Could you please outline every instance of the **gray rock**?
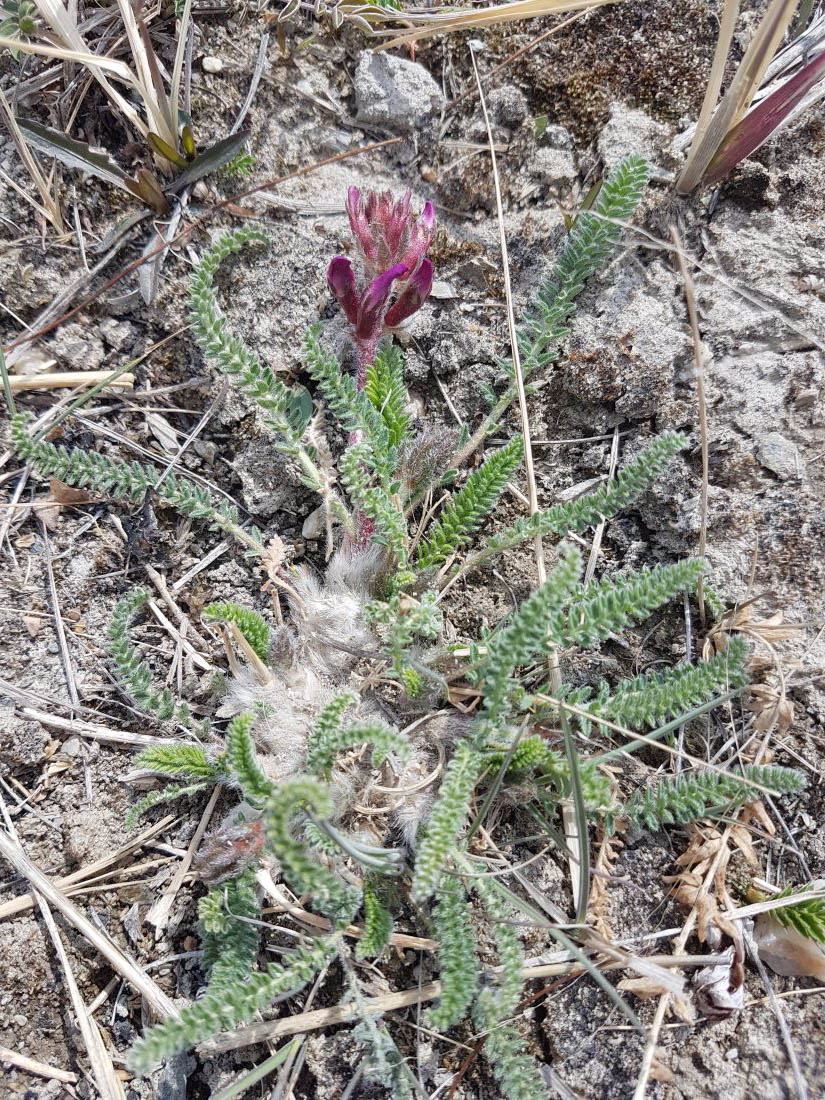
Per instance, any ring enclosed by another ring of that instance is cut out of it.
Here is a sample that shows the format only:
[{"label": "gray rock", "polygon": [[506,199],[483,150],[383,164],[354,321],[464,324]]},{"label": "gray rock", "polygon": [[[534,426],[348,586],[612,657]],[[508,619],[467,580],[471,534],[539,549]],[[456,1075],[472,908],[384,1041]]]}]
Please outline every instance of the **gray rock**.
[{"label": "gray rock", "polygon": [[777,432],[770,432],[760,438],[756,448],[757,457],[762,466],[774,473],[781,480],[787,480],[800,477],[802,473],[802,465],[797,447],[794,443]]},{"label": "gray rock", "polygon": [[517,129],[528,116],[529,110],[526,98],[519,89],[511,85],[507,85],[489,92],[487,101],[490,114],[496,123],[510,130]]},{"label": "gray rock", "polygon": [[293,504],[295,497],[295,482],[288,470],[288,460],[266,439],[255,439],[244,451],[238,454],[234,466],[242,482],[244,503],[253,516],[265,518],[272,517],[284,508],[287,503]]},{"label": "gray rock", "polygon": [[672,164],[672,157],[667,151],[671,138],[670,129],[651,118],[642,111],[630,108],[620,103],[614,103],[608,120],[598,140],[598,150],[607,170],[612,171],[627,157],[633,154],[643,156],[655,170],[662,172]]},{"label": "gray rock", "polygon": [[62,365],[77,370],[91,370],[98,369],[104,361],[105,353],[103,343],[97,334],[85,325],[75,322],[61,327],[47,345],[48,353],[58,359]]},{"label": "gray rock", "polygon": [[127,321],[122,321],[112,317],[102,319],[98,329],[106,343],[117,350],[121,350],[130,345],[134,342],[136,331],[134,326]]},{"label": "gray rock", "polygon": [[559,124],[548,124],[541,134],[540,141],[541,145],[556,149],[574,150],[574,140],[572,134],[563,126]]},{"label": "gray rock", "polygon": [[547,147],[537,149],[532,171],[542,182],[548,186],[559,189],[570,189],[577,180],[577,167],[572,151],[561,148]]},{"label": "gray rock", "polygon": [[355,78],[355,93],[358,122],[376,124],[407,132],[412,131],[425,117],[441,108],[444,103],[444,97],[439,87],[428,72],[419,64],[385,53],[372,53],[367,51],[361,56]]}]

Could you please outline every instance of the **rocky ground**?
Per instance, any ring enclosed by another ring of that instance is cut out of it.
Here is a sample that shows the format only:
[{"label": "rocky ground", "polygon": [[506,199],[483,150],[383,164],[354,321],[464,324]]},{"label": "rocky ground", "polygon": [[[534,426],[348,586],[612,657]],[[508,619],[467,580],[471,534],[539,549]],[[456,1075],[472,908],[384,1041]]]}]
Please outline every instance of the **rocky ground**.
[{"label": "rocky ground", "polygon": [[[692,257],[706,370],[710,464],[707,546],[715,587],[729,603],[759,593],[761,618],[776,610],[805,627],[779,648],[795,715],[774,741],[777,762],[805,768],[810,784],[772,835],[758,834],[756,848],[772,881],[801,882],[824,874],[822,641],[825,336],[825,199],[821,185],[825,122],[820,108],[765,147],[716,194],[678,200],[671,182],[680,158],[678,136],[697,115],[717,33],[718,5],[700,0],[652,0],[594,11],[484,82],[499,157],[515,304],[522,311],[561,248],[565,216],[596,178],[631,151],[648,157],[655,178],[621,253],[585,293],[558,365],[539,382],[529,404],[541,505],[609,471],[615,431],[625,456],[663,427],[687,429],[694,445],[637,509],[606,526],[599,567],[632,566],[696,552],[701,518],[696,379],[682,282],[670,253],[669,226],[676,225]],[[212,214],[164,263],[151,305],[131,273],[70,319],[10,357],[13,370],[115,369],[136,358],[134,390],[99,396],[64,428],[64,439],[89,447],[114,439],[123,454],[148,452],[163,466],[208,409],[209,418],[180,465],[231,496],[261,529],[281,535],[298,560],[323,561],[323,539],[312,496],[297,485],[247,405],[205,365],[185,326],[186,279],[194,259],[220,227],[255,218],[270,230],[272,246],[233,263],[220,276],[222,303],[235,329],[272,369],[300,375],[299,337],[318,316],[339,323],[324,283],[327,260],[347,247],[346,187],[412,189],[417,203],[433,199],[441,232],[433,250],[438,284],[407,332],[406,374],[413,406],[432,422],[477,424],[508,349],[502,275],[486,134],[464,34],[422,45],[416,53],[371,53],[355,27],[334,34],[305,24],[268,43],[266,65],[247,120],[256,161],[248,184],[208,181],[185,213],[193,220],[216,198],[386,138],[402,139],[377,151],[327,164]],[[27,708],[64,716],[74,697],[80,718],[110,727],[154,733],[121,699],[105,661],[104,634],[113,602],[152,567],[195,623],[204,603],[256,591],[260,583],[242,554],[231,548],[187,579],[216,543],[215,535],[166,511],[57,499],[6,452],[0,476],[6,500],[26,507],[2,511],[0,761],[3,798],[30,859],[53,877],[68,875],[127,843],[129,748],[61,733],[24,713]],[[757,972],[748,971],[745,1009],[720,1022],[667,1023],[661,1039],[674,1080],[650,1084],[650,1097],[780,1098],[796,1094],[785,1043]],[[158,936],[143,920],[191,839],[203,806],[195,805],[131,860],[144,866],[118,884],[77,899],[89,916],[143,964],[169,960],[152,974],[172,996],[194,996],[199,986],[194,884],[186,884]],[[555,986],[525,1014],[535,1051],[556,1073],[558,1096],[631,1097],[644,1045],[591,980]],[[78,1095],[93,1095],[59,964],[36,910],[0,917],[0,1045],[81,1075]],[[154,232],[148,219],[130,231],[105,269],[87,281],[76,236],[56,243],[10,186],[1,181],[0,272],[4,345],[18,338],[67,285],[79,282],[67,309],[139,256]],[[246,8],[196,20],[191,110],[200,142],[224,136],[247,92],[265,21]],[[618,855],[610,911],[616,937],[681,927],[685,916],[663,879],[684,847],[683,835],[665,831],[629,842]],[[207,715],[217,707],[225,656],[211,635],[196,662],[155,622],[137,631],[157,672]],[[533,555],[526,549],[453,594],[450,623],[466,635],[500,618],[536,582]],[[811,1097],[825,1093],[825,1035],[814,980],[774,977],[791,1040]],[[127,1096],[208,1097],[266,1053],[255,1048],[197,1063],[185,1058],[159,1080],[129,1082]],[[295,1097],[340,1097],[360,1056],[349,1032],[341,1029],[309,1037]],[[76,205],[89,267],[107,251],[107,236],[133,207],[122,194],[64,170],[63,193]],[[610,658],[629,673],[684,655],[684,625],[667,619],[637,633]],[[141,1019],[138,999],[116,982],[96,1015],[118,1067]],[[465,1050],[424,1036],[416,1060],[427,1095],[445,1096]],[[85,939],[67,927],[64,937],[74,975],[88,1004],[113,976]],[[553,25],[548,21],[492,29],[478,58],[483,74]],[[57,1097],[71,1090],[1,1064],[2,1096]],[[400,985],[375,974],[375,992],[430,980],[430,960],[412,953],[396,961]],[[548,858],[534,880],[549,899],[569,909],[567,867]],[[88,132],[124,137],[92,92],[77,118]],[[495,1096],[495,1085],[478,1062],[451,1096]],[[11,141],[0,137],[0,168],[23,187],[27,180]],[[27,393],[19,403],[39,414],[56,401],[56,392]],[[0,903],[19,896],[24,884],[3,867]],[[691,751],[708,753],[722,726],[697,730]],[[413,1012],[397,1030],[405,1054],[414,1051]],[[6,55],[0,80],[8,96],[18,73]]]}]

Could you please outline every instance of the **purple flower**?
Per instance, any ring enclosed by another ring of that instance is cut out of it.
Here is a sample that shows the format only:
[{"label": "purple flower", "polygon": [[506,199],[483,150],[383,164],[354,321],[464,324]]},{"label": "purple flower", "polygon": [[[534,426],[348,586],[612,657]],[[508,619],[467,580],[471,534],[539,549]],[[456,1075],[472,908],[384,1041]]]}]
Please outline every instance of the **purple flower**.
[{"label": "purple flower", "polygon": [[396,280],[404,279],[408,271],[406,264],[398,263],[372,280],[361,296],[358,309],[358,319],[355,331],[356,338],[360,340],[369,340],[380,331],[393,285]]},{"label": "purple flower", "polygon": [[411,276],[415,273],[435,233],[435,218],[432,203],[427,202],[417,219],[411,212],[411,191],[407,191],[396,202],[390,192],[369,192],[365,200],[358,187],[350,187],[346,205],[351,228],[364,260],[366,274],[370,279],[399,263],[405,264]]},{"label": "purple flower", "polygon": [[336,255],[330,263],[328,270],[328,286],[340,304],[351,324],[356,324],[358,319],[359,296],[357,290],[355,277],[351,262],[348,258]]},{"label": "purple flower", "polygon": [[431,261],[426,257],[421,262],[416,272],[407,282],[405,288],[395,302],[387,312],[384,319],[387,327],[395,327],[400,324],[419,309],[428,296],[432,287],[434,267]]},{"label": "purple flower", "polygon": [[[395,327],[419,309],[430,292],[433,278],[433,264],[425,255],[435,233],[435,217],[432,203],[427,202],[419,216],[414,216],[411,209],[412,196],[409,190],[397,201],[390,192],[369,192],[365,198],[357,187],[350,187],[346,207],[355,241],[361,256],[366,285],[360,290],[353,265],[347,257],[337,256],[331,261],[328,272],[328,284],[353,328],[355,341],[359,348],[359,361],[371,362],[378,342],[386,327]],[[399,292],[396,302],[389,304],[393,290]]]}]

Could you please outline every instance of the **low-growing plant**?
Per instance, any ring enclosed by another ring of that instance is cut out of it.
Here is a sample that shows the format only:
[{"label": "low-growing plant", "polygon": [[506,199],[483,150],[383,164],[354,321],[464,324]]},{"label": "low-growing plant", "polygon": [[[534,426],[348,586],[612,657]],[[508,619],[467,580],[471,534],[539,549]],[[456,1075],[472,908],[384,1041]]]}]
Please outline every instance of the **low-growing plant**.
[{"label": "low-growing plant", "polygon": [[[620,819],[646,829],[684,823],[735,807],[766,787],[778,793],[800,790],[802,776],[779,766],[696,771],[622,800],[615,778],[581,748],[611,728],[644,727],[652,740],[744,685],[745,645],[737,640],[710,660],[596,686],[577,684],[577,653],[604,643],[695,588],[708,565],[693,557],[584,581],[582,555],[571,537],[634,503],[688,443],[677,431],[657,435],[603,488],[479,536],[522,458],[521,439],[489,447],[516,393],[509,382],[476,436],[416,427],[405,393],[402,355],[391,343],[393,329],[424,303],[433,280],[426,254],[435,224],[431,205],[416,219],[409,199],[352,192],[347,203],[357,258],[333,258],[327,279],[347,318],[356,371],[344,371],[316,325],[304,337],[303,362],[328,413],[349,433],[349,445],[337,461],[305,390],[288,387],[241,344],[218,311],[213,281],[220,260],[263,238],[256,229],[224,234],[204,257],[193,279],[190,303],[194,333],[205,355],[255,403],[274,442],[339,526],[339,542],[321,578],[306,565],[286,567],[282,544],[242,528],[234,511],[215,506],[192,482],[168,478],[157,487],[158,497],[239,537],[288,606],[287,624],[270,629],[260,613],[236,604],[210,604],[204,616],[232,625],[256,660],[232,678],[221,713],[234,714],[223,739],[145,751],[137,767],[176,781],[153,795],[163,802],[222,783],[240,799],[196,861],[211,889],[200,905],[209,983],[203,996],[143,1034],[128,1057],[136,1073],[239,1023],[303,987],[338,958],[358,999],[344,938],[350,924],[363,914],[358,958],[378,957],[391,938],[394,918],[403,915],[437,938],[442,993],[427,1014],[427,1025],[443,1031],[466,1021],[481,1034],[503,1098],[538,1096],[543,1082],[513,1018],[521,997],[523,955],[515,912],[520,900],[479,859],[475,839],[493,801],[515,798],[568,857],[567,845],[554,823],[564,802],[575,801],[585,818],[612,826]],[[593,207],[576,218],[564,250],[519,335],[526,376],[554,361],[578,294],[610,253],[646,186],[647,167],[630,157],[603,186]],[[456,580],[538,534],[558,540],[548,579],[484,637],[446,640],[445,597]],[[154,484],[148,468],[30,438],[20,416],[12,434],[19,453],[43,472],[75,485],[137,498]],[[258,966],[259,903],[256,868],[274,865],[295,894],[329,920],[329,932],[299,944],[285,960]],[[135,593],[116,609],[111,637],[116,672],[130,697],[163,717],[175,714],[174,700],[155,690],[125,631],[144,598]],[[389,1032],[364,1018],[358,1034],[369,1049],[370,1072],[402,1096],[409,1080]],[[467,714],[431,716],[459,675],[476,701]],[[495,944],[497,976],[483,976],[477,950],[480,923]],[[566,686],[554,695],[544,687],[550,654],[560,660]],[[468,455],[486,445],[488,454],[468,476],[461,470]],[[560,726],[567,732],[566,748],[546,730]],[[431,508],[433,490],[445,496],[440,508]]]}]

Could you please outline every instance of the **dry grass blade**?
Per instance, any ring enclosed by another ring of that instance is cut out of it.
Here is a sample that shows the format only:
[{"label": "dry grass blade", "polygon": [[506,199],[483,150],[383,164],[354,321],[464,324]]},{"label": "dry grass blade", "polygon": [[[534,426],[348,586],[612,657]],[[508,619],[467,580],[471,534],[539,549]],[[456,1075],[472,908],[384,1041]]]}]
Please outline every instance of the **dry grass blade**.
[{"label": "dry grass blade", "polygon": [[696,150],[704,137],[713,114],[721,88],[726,63],[733,37],[740,8],[740,0],[725,0],[711,71],[690,150],[688,154],[687,163],[691,162]]},{"label": "dry grass blade", "polygon": [[[411,29],[395,36],[378,48],[383,50],[409,44],[434,35],[466,30],[478,30],[504,23],[544,17],[565,12],[595,9],[622,0],[513,0],[513,2],[488,6],[469,11],[427,12],[423,13],[403,12],[403,20]],[[385,19],[396,21],[400,18],[398,12],[388,12]],[[374,35],[384,35],[392,32],[372,30]]]},{"label": "dry grass blade", "polygon": [[179,1012],[173,1001],[144,973],[130,957],[97,929],[80,910],[69,901],[52,880],[34,866],[19,846],[4,830],[0,830],[0,855],[62,914],[133,988],[144,996],[154,1014],[161,1018],[179,1016]]},{"label": "dry grass blade", "polygon": [[[122,1085],[116,1076],[112,1062],[95,1022],[89,1018],[72,969],[71,964],[49,906],[45,899],[38,892],[37,903],[61,966],[79,1031],[87,1052],[96,1086],[103,1100],[126,1100]],[[18,838],[4,801],[0,795],[0,810],[11,837],[19,844]]]},{"label": "dry grass blade", "polygon": [[800,112],[825,96],[825,53],[822,53],[753,108],[726,136],[713,158],[706,173],[705,181],[709,186],[720,181],[739,163],[754,152],[780,129],[785,126]]},{"label": "dry grass blade", "polygon": [[1,88],[0,91],[0,101],[12,139],[29,174],[40,196],[41,204],[39,204],[23,191],[7,176],[8,182],[53,225],[54,229],[62,236],[66,231],[59,204],[52,192],[51,186],[42,172],[39,164],[30,149],[18,125],[13,112]]},{"label": "dry grass blade", "polygon": [[[124,858],[143,846],[162,832],[176,820],[175,815],[168,815],[145,830],[131,841],[111,854],[67,876],[55,880],[55,886],[59,889],[65,891],[72,886],[80,884],[113,867]],[[0,906],[0,920],[30,909],[34,904],[34,898],[30,893],[13,899]]]},{"label": "dry grass blade", "polygon": [[705,133],[691,150],[684,168],[677,182],[677,190],[684,195],[691,192],[701,181],[712,159],[730,131],[742,117],[755,96],[765,72],[777,49],[793,17],[796,7],[796,0],[772,0],[747,49],[730,87],[708,125]]}]

